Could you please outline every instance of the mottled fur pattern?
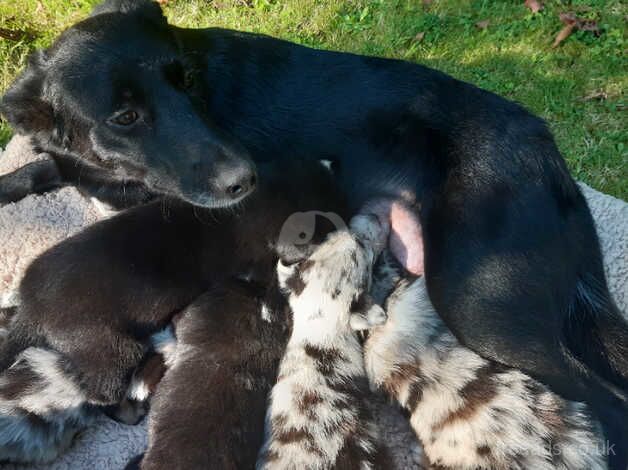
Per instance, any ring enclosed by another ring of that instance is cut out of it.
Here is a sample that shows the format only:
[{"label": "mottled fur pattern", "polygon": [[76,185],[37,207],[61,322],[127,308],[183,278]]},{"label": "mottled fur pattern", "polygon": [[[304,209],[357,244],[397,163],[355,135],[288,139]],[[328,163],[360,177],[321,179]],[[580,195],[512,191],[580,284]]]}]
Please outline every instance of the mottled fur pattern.
[{"label": "mottled fur pattern", "polygon": [[304,261],[287,266],[280,262],[277,269],[280,286],[286,294],[293,314],[293,331],[280,366],[277,382],[272,391],[266,426],[266,441],[260,453],[257,469],[376,469],[380,450],[376,425],[366,406],[369,395],[369,388],[365,373],[361,344],[351,326],[352,312],[362,307],[364,296],[370,289],[372,264],[381,246],[382,227],[376,217],[358,216],[352,220],[351,229],[335,232]]},{"label": "mottled fur pattern", "polygon": [[[16,361],[7,369],[0,374],[0,461],[31,463],[41,463],[53,461],[70,446],[76,434],[89,425],[95,416],[97,408],[89,404],[66,359],[59,352],[43,347],[30,347],[20,353]],[[134,424],[144,416],[147,410],[146,401],[153,386],[160,377],[155,377],[157,362],[166,362],[174,341],[169,329],[152,336],[154,354],[150,354],[141,368],[137,370],[126,397],[119,405],[108,410],[109,414],[121,421]]]},{"label": "mottled fur pattern", "polygon": [[74,436],[90,422],[92,414],[86,403],[84,394],[73,379],[66,372],[66,366],[61,356],[48,349],[31,347],[21,353],[15,363],[0,376],[0,461],[5,460],[17,462],[48,462],[54,459],[70,445]]},{"label": "mottled fur pattern", "polygon": [[423,445],[428,466],[441,469],[549,470],[554,469],[589,470],[606,468],[603,442],[597,423],[593,422],[585,404],[566,401],[523,373],[486,360],[459,344],[437,314],[428,298],[424,278],[400,278],[389,259],[375,270],[374,296],[384,297],[392,290],[386,302],[387,323],[372,329],[365,344],[365,363],[372,386],[384,390],[410,412],[412,426]]}]

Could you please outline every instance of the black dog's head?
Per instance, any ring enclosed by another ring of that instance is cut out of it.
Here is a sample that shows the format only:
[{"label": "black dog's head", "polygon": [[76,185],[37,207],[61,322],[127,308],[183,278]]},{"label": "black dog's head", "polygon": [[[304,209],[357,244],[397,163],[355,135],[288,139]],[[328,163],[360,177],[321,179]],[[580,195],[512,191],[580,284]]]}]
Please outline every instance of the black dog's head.
[{"label": "black dog's head", "polygon": [[141,181],[158,192],[175,196],[199,206],[218,207],[240,201],[252,191],[256,182],[255,168],[246,151],[204,114],[204,68],[198,59],[180,53],[176,38],[157,4],[146,0],[109,0],[95,9],[92,16],[65,31],[49,49],[34,53],[26,69],[7,91],[0,105],[0,110],[17,131],[31,136],[42,149],[55,153],[68,155],[107,170],[115,178]]}]

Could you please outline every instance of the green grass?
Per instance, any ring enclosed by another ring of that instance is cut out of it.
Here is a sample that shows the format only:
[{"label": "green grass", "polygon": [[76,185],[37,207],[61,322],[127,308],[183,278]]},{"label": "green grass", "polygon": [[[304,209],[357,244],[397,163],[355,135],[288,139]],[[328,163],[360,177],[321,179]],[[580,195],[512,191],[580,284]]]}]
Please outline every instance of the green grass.
[{"label": "green grass", "polygon": [[[546,9],[535,15],[523,6],[523,0],[433,0],[429,6],[418,0],[171,0],[165,9],[171,23],[189,27],[220,26],[265,33],[312,46],[407,59],[433,67],[519,102],[548,121],[574,176],[605,192],[628,200],[628,144],[626,136],[626,106],[624,90],[628,89],[628,61],[626,57],[626,23],[628,8],[623,0],[545,0]],[[17,41],[0,40],[0,91],[4,90],[22,67],[29,50],[49,44],[60,31],[86,15],[95,1],[89,0],[0,0],[0,27],[35,32],[37,37]],[[586,32],[576,32],[557,48],[551,47],[554,36],[562,27],[557,14],[566,11],[576,11],[581,17],[596,20],[602,29],[600,38]],[[0,145],[8,140],[11,133],[5,123],[0,123]],[[596,92],[604,92],[606,99],[583,99]],[[488,29],[478,29],[475,23],[489,19]]]}]

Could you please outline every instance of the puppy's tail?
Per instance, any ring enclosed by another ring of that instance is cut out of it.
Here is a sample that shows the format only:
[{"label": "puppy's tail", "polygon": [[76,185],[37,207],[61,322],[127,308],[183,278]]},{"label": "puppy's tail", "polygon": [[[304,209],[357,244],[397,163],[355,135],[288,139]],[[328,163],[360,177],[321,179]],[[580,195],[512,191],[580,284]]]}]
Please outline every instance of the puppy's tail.
[{"label": "puppy's tail", "polygon": [[594,279],[580,279],[577,284],[575,294],[571,303],[564,330],[564,341],[573,356],[583,363],[597,375],[620,389],[624,394],[628,394],[628,324],[611,298],[606,284]]}]

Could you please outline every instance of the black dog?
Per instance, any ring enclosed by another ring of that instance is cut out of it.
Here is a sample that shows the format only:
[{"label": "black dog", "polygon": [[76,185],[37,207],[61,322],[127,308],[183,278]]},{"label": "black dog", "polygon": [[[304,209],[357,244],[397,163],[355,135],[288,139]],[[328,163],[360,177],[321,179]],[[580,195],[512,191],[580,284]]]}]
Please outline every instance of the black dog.
[{"label": "black dog", "polygon": [[[543,122],[515,104],[433,70],[405,62],[311,49],[267,37],[219,29],[191,30],[168,26],[156,4],[144,1],[107,1],[88,19],[67,30],[48,51],[37,53],[24,73],[6,93],[1,110],[18,131],[32,135],[38,147],[53,153],[58,162],[49,185],[79,183],[80,168],[87,167],[102,180],[133,180],[155,192],[170,194],[202,206],[222,205],[245,196],[254,184],[254,171],[247,159],[287,161],[297,154],[333,162],[352,209],[358,208],[366,198],[381,195],[404,196],[420,200],[426,254],[425,267],[429,295],[439,315],[462,343],[487,358],[521,369],[570,399],[589,401],[601,418],[612,442],[626,442],[626,391],[628,387],[628,327],[609,296],[597,238],[590,212]],[[102,257],[102,270],[128,270],[138,254],[113,250]],[[137,309],[132,293],[141,285],[137,283],[111,285],[109,292],[124,309]],[[101,238],[103,253],[120,234],[103,231]],[[84,285],[76,298],[88,305],[93,287]],[[627,450],[618,448],[617,467],[624,470]],[[188,272],[186,281],[194,281],[198,273]],[[134,214],[119,223],[133,224]],[[47,186],[41,182],[31,185],[37,190]],[[169,257],[182,256],[175,247]]]}]

